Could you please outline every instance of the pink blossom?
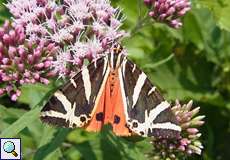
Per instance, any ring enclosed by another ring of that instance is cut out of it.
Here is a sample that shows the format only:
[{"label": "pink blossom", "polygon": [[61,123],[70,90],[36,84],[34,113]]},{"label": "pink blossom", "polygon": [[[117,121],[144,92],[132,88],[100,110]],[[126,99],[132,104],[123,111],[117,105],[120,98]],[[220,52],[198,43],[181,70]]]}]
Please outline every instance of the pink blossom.
[{"label": "pink blossom", "polygon": [[175,114],[180,125],[182,129],[181,136],[180,138],[176,139],[154,139],[152,142],[156,150],[153,152],[158,154],[152,156],[157,160],[170,158],[172,159],[176,159],[172,157],[178,157],[176,156],[181,155],[184,157],[189,156],[192,154],[201,154],[203,147],[203,146],[199,139],[201,135],[201,133],[199,133],[198,127],[203,125],[204,123],[203,118],[204,120],[204,116],[197,116],[198,111],[199,113],[200,107],[196,107],[195,109],[192,109],[192,101],[186,104],[181,105],[179,101],[177,100],[175,105],[172,108],[173,113]]},{"label": "pink blossom", "polygon": [[[108,50],[114,45],[112,44],[118,42],[127,34],[120,29],[120,28],[124,19],[119,8],[112,7],[109,0],[65,0],[61,1],[45,0],[12,0],[6,5],[13,15],[14,22],[21,25],[25,28],[26,35],[26,39],[32,42],[36,43],[44,40],[47,44],[54,43],[59,47],[59,51],[54,53],[52,63],[51,65],[41,64],[36,65],[37,70],[38,69],[44,66],[48,66],[52,67],[54,72],[59,74],[60,77],[68,76],[74,72],[76,72],[78,68],[82,67],[84,59],[88,59],[90,61],[103,55],[102,53],[108,53]],[[5,43],[10,43],[11,39],[9,35],[5,35],[4,39]],[[36,57],[28,56],[29,63],[33,63]],[[22,64],[19,68],[23,69]],[[0,34],[1,36],[1,29]]]},{"label": "pink blossom", "polygon": [[179,28],[182,26],[181,17],[185,15],[187,11],[189,11],[191,8],[191,4],[189,0],[144,0],[144,2],[147,6],[152,7],[154,8],[150,10],[149,15],[150,16],[156,20],[156,21],[163,22],[174,28]]},{"label": "pink blossom", "polygon": [[[50,63],[52,62],[53,56],[51,51],[55,50],[56,46],[52,43],[48,43],[41,41],[37,43],[26,41],[25,37],[25,32],[23,26],[9,23],[7,20],[4,25],[0,29],[2,36],[0,36],[0,81],[1,85],[0,90],[0,95],[7,94],[10,96],[12,101],[16,101],[21,94],[20,87],[23,84],[30,83],[34,83],[38,82],[46,84],[48,83],[47,78],[49,78],[48,74],[51,70]],[[5,37],[9,37],[7,41]]]}]

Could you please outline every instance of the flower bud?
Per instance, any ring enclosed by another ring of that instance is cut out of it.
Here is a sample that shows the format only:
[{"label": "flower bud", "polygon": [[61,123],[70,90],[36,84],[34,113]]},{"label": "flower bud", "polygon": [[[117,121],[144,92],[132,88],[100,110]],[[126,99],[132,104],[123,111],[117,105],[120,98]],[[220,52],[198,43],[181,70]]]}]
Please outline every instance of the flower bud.
[{"label": "flower bud", "polygon": [[181,23],[180,18],[186,14],[186,12],[190,10],[191,9],[189,0],[144,0],[144,3],[149,7],[153,6],[151,7],[154,8],[149,11],[149,16],[153,18],[157,21],[165,23],[174,28],[180,28],[182,25],[182,21]]}]

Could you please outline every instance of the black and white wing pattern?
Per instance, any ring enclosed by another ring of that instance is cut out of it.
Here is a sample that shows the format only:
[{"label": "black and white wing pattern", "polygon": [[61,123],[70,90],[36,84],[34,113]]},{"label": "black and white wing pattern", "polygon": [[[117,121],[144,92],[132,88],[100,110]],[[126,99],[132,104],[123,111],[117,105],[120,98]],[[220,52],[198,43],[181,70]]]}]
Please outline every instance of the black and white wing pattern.
[{"label": "black and white wing pattern", "polygon": [[66,127],[70,128],[77,127],[81,127],[87,124],[91,118],[94,107],[97,103],[97,99],[100,98],[101,91],[104,87],[106,81],[109,74],[108,63],[108,58],[105,56],[91,63],[91,64],[84,68],[75,76],[71,79],[63,86],[57,91],[53,95],[50,100],[41,111],[41,120],[44,122],[62,127]]},{"label": "black and white wing pattern", "polygon": [[125,57],[119,69],[119,76],[120,82],[123,101],[124,102],[125,112],[128,127],[134,132],[142,136],[152,136],[160,138],[174,138],[179,137],[181,129],[177,122],[175,115],[172,112],[170,108],[170,104],[162,97],[158,90],[150,81],[147,77],[145,73],[143,72],[133,63]]}]

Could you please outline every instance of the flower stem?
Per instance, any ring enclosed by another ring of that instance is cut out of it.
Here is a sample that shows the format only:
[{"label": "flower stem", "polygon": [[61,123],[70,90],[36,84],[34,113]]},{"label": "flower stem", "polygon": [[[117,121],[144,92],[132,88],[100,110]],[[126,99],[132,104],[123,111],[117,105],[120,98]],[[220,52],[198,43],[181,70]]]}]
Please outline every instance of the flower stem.
[{"label": "flower stem", "polygon": [[137,4],[138,16],[135,27],[131,30],[130,35],[131,36],[132,36],[139,32],[139,30],[143,28],[143,27],[147,25],[147,23],[146,23],[149,19],[148,13],[150,12],[148,11],[146,12],[143,18],[141,14],[142,12],[142,8],[141,6],[142,0],[137,0]]},{"label": "flower stem", "polygon": [[173,52],[172,54],[167,57],[164,59],[157,62],[153,64],[148,64],[144,65],[144,68],[152,68],[150,69],[157,68],[159,66],[164,64],[171,60],[174,56]]}]

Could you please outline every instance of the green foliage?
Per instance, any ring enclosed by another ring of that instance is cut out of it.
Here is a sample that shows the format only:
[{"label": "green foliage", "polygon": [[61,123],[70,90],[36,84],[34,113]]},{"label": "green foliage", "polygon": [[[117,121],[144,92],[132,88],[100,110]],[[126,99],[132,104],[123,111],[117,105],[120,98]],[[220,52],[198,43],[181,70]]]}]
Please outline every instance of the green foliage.
[{"label": "green foliage", "polygon": [[211,0],[213,1],[207,0],[198,0],[195,2],[199,4],[203,7],[205,7],[209,8],[212,12],[212,13],[218,22],[218,25],[222,28],[227,30],[230,31],[230,23],[229,19],[230,5],[230,1],[228,0]]},{"label": "green foliage", "polygon": [[[202,157],[196,156],[192,159],[217,160],[215,159],[224,160],[230,159],[229,147],[230,131],[230,32],[230,23],[229,19],[230,5],[230,0],[194,0],[193,8],[191,12],[186,15],[183,20],[184,24],[182,28],[178,30],[174,30],[163,24],[155,23],[149,19],[145,20],[146,10],[141,0],[136,1],[126,0],[114,0],[112,4],[121,6],[127,18],[123,27],[130,32],[130,37],[124,39],[123,43],[127,48],[130,58],[138,64],[149,76],[154,83],[159,87],[166,98],[172,101],[178,98],[183,101],[187,101],[193,99],[197,105],[201,106],[202,114],[206,114],[206,125],[202,128],[203,140],[205,147]],[[147,139],[134,139],[122,138],[114,136],[106,126],[102,133],[89,133],[79,129],[74,130],[55,128],[42,124],[39,119],[39,112],[47,101],[55,86],[51,86],[34,85],[22,87],[23,94],[18,103],[10,103],[6,97],[0,98],[0,137],[18,137],[22,138],[24,159],[33,159],[37,160],[44,159],[69,159],[78,160],[114,159],[118,160],[135,159],[142,160],[146,159],[147,153],[151,152],[151,145]],[[2,4],[0,10],[0,22],[10,16]]]},{"label": "green foliage", "polygon": [[5,7],[4,5],[3,7],[3,3],[6,3],[6,0],[0,0],[1,5],[0,6],[0,23],[1,25],[4,21],[4,20],[9,18],[10,17],[10,13],[9,12]]}]

